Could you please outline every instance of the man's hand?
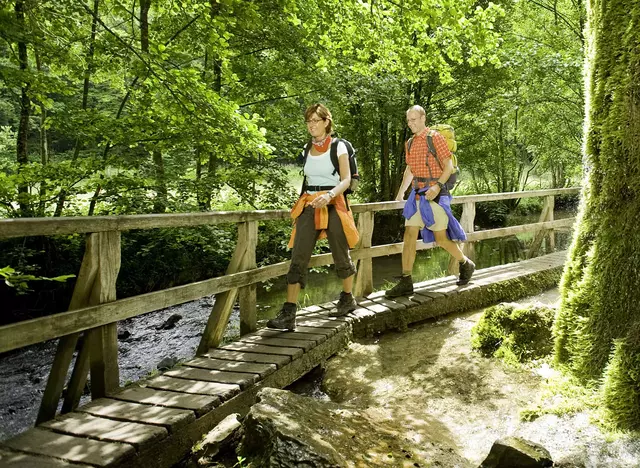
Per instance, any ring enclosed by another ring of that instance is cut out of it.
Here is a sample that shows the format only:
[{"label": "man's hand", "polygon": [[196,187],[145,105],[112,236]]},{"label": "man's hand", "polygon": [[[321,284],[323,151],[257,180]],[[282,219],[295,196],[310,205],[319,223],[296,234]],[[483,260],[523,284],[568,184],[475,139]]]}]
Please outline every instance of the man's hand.
[{"label": "man's hand", "polygon": [[440,191],[440,187],[437,185],[431,185],[425,194],[425,197],[430,201],[436,198]]}]

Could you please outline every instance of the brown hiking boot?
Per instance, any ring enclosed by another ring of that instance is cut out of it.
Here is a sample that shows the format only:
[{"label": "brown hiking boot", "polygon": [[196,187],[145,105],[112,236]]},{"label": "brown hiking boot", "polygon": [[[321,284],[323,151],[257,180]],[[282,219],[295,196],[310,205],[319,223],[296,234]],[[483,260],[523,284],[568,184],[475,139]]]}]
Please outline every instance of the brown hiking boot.
[{"label": "brown hiking boot", "polygon": [[391,289],[385,292],[385,296],[391,298],[402,296],[407,296],[413,294],[413,283],[412,276],[411,275],[407,276],[402,276],[399,282]]},{"label": "brown hiking boot", "polygon": [[460,286],[468,284],[475,270],[475,264],[469,259],[464,263],[459,264],[459,278],[456,284]]},{"label": "brown hiking boot", "polygon": [[357,308],[357,304],[355,299],[351,293],[347,293],[342,291],[338,302],[336,306],[337,310],[329,313],[328,315],[332,317],[338,317],[343,316],[353,311]]},{"label": "brown hiking boot", "polygon": [[275,318],[271,319],[267,322],[267,327],[270,328],[287,330],[291,331],[295,330],[296,326],[296,316],[297,306],[293,303],[285,302],[279,314]]}]

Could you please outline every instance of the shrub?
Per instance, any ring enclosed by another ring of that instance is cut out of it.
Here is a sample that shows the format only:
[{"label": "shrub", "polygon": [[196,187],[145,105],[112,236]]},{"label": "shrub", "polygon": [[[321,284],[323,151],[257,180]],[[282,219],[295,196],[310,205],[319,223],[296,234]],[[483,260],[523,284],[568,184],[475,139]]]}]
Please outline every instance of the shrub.
[{"label": "shrub", "polygon": [[493,356],[512,364],[521,363],[541,358],[550,354],[553,349],[552,329],[553,319],[555,314],[554,309],[541,304],[533,304],[525,306],[511,303],[503,303],[487,309],[472,330],[472,347],[478,350],[485,356]]}]

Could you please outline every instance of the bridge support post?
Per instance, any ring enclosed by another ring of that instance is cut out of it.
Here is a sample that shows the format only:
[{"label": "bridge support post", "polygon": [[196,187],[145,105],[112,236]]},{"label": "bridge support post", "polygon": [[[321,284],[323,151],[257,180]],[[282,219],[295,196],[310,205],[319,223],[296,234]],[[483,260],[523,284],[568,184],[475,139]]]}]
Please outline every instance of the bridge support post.
[{"label": "bridge support post", "polygon": [[[71,411],[76,408],[85,385],[88,372],[91,368],[92,398],[99,398],[119,387],[117,324],[113,323],[87,332],[74,367],[63,406],[63,412]],[[91,233],[87,238],[85,252],[70,304],[69,311],[116,300],[116,282],[121,262],[120,231]],[[75,333],[63,337],[59,340],[58,347],[44,393],[37,419],[36,424],[52,419],[55,415],[67,374],[80,334]]]},{"label": "bridge support post", "polygon": [[[257,313],[256,309],[257,303],[257,284],[254,283],[239,289],[240,323],[240,335],[245,335],[257,330]],[[243,263],[242,270],[248,270],[257,268],[256,257],[256,251],[258,235],[258,221],[247,222],[247,245]]]},{"label": "bridge support post", "polygon": [[[234,304],[238,294],[238,287],[216,295],[214,305],[201,339],[196,354],[201,355],[207,352],[210,348],[218,346],[222,339]],[[255,252],[257,241],[257,222],[238,223],[238,237],[236,248],[226,271],[226,275],[249,269],[246,265],[252,265],[255,269]],[[255,296],[251,296],[244,300],[246,328],[255,327]],[[256,285],[251,285],[241,289],[250,288]]]},{"label": "bridge support post", "polygon": [[[353,292],[355,297],[365,296],[373,292],[372,265],[372,257],[358,259],[357,270]],[[374,212],[364,212],[359,214],[358,221],[358,229],[360,238],[359,249],[369,249],[371,246],[374,223]]]},{"label": "bridge support post", "polygon": [[[531,244],[528,255],[528,259],[537,256],[545,237],[549,235],[549,241],[547,245],[547,251],[552,252],[555,248],[555,234],[553,229],[541,229],[536,234]],[[539,221],[540,222],[554,221],[554,196],[545,196],[543,202],[543,206]]]}]

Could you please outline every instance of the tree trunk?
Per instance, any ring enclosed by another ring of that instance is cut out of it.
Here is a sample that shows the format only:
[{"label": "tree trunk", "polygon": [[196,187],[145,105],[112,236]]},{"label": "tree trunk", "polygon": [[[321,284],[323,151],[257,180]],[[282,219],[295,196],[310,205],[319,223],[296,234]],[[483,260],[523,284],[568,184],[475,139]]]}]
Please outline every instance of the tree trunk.
[{"label": "tree trunk", "polygon": [[[19,67],[24,77],[21,89],[19,127],[18,125],[16,152],[18,166],[18,171],[21,171],[24,165],[28,164],[28,140],[29,124],[31,101],[29,95],[30,84],[26,80],[26,76],[28,69],[28,55],[27,44],[24,39],[28,36],[25,21],[25,2],[22,0],[17,0],[15,4],[15,10],[16,18],[21,37],[17,45],[18,53]],[[29,193],[28,184],[20,182],[18,186],[18,200],[21,216],[31,216],[32,212],[29,202]]]},{"label": "tree trunk", "polygon": [[380,147],[381,153],[380,176],[381,195],[385,201],[392,198],[389,191],[389,148],[388,127],[388,123],[385,116],[381,114],[380,119]]},{"label": "tree trunk", "polygon": [[[167,193],[168,193],[164,168],[164,163],[162,153],[158,148],[154,148],[151,152],[156,182],[156,195],[153,206],[153,212],[158,213],[166,212],[167,202]],[[149,54],[149,27],[148,16],[151,5],[151,0],[140,0],[140,43],[141,51],[145,54]]]},{"label": "tree trunk", "polygon": [[[208,211],[211,210],[212,189],[215,181],[218,164],[218,159],[215,150],[209,150],[209,158],[207,166],[207,171],[206,182],[203,188],[204,190],[204,209]],[[213,90],[220,96],[222,87],[222,72],[219,60],[212,51],[207,51],[205,58],[211,61],[211,65],[213,74]],[[210,19],[214,21],[220,12],[221,4],[214,0],[210,0]]]},{"label": "tree trunk", "polygon": [[640,173],[640,30],[640,6],[636,0],[590,0],[588,6],[587,51],[586,66],[587,84],[585,162],[587,166],[580,211],[573,243],[562,280],[562,300],[555,324],[556,359],[582,380],[603,384],[605,406],[612,421],[623,427],[640,429],[640,314],[636,292],[640,289]]},{"label": "tree trunk", "polygon": [[[40,109],[40,121],[39,130],[41,163],[43,167],[47,166],[49,161],[48,148],[48,142],[46,126],[47,111],[43,103],[39,101],[38,105]],[[45,199],[47,195],[48,188],[45,177],[40,180],[39,200],[37,216],[44,217],[46,206]],[[41,57],[37,49],[34,54],[36,62],[36,66],[39,73],[42,73],[42,66]]]},{"label": "tree trunk", "polygon": [[[82,110],[86,111],[88,104],[88,98],[90,83],[90,79],[93,72],[95,43],[99,13],[99,0],[94,0],[91,32],[87,54],[87,66],[84,73],[83,84],[82,106]],[[63,188],[58,196],[58,200],[54,214],[54,217],[58,217],[62,215],[62,211],[66,201],[67,193],[65,189]],[[74,163],[77,159],[82,145],[80,139],[76,138],[72,160]]]},{"label": "tree trunk", "polygon": [[154,213],[162,213],[166,211],[167,205],[167,191],[162,153],[157,149],[153,151],[153,160],[156,173],[155,175],[157,183],[156,190],[156,197],[154,201],[153,209]]}]

